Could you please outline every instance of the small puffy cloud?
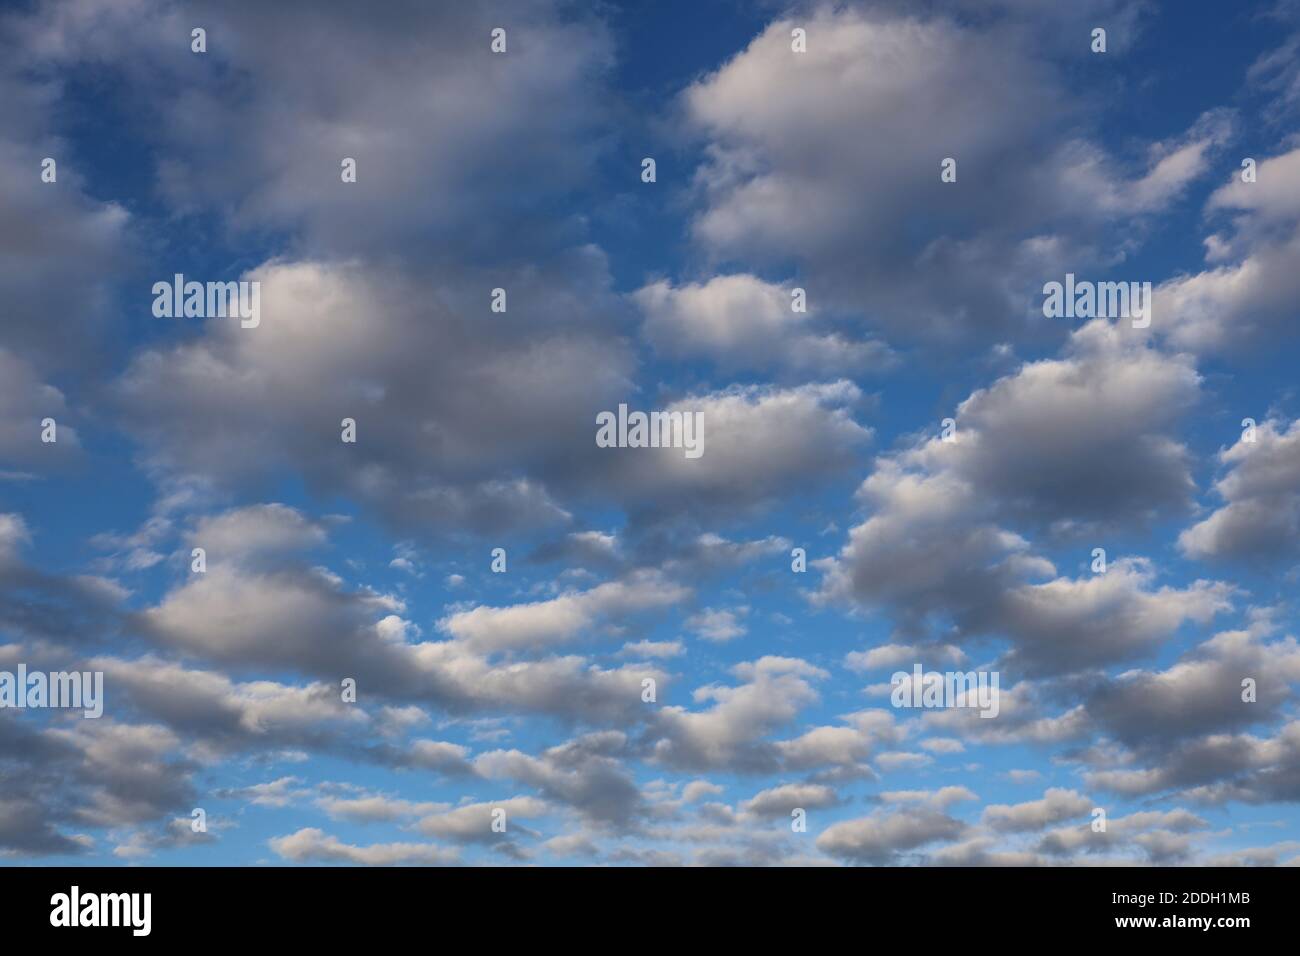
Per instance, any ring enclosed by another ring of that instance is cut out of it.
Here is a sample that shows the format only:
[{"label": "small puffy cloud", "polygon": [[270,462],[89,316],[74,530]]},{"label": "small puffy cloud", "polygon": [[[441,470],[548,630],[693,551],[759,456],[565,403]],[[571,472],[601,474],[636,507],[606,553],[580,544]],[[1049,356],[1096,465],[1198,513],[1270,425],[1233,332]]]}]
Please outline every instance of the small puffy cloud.
[{"label": "small puffy cloud", "polygon": [[746,633],[745,625],[739,620],[749,612],[747,606],[733,609],[716,608],[707,608],[687,618],[685,626],[702,639],[717,643],[724,643],[742,636]]},{"label": "small puffy cloud", "polygon": [[191,544],[204,548],[210,562],[217,563],[223,560],[238,560],[245,557],[274,556],[310,549],[323,544],[327,537],[325,529],[294,508],[281,504],[274,503],[233,509],[222,514],[200,518],[190,536]]},{"label": "small puffy cloud", "polygon": [[679,656],[685,652],[685,647],[681,641],[655,641],[643,640],[625,644],[620,652],[622,656],[636,658],[649,658],[664,659]]},{"label": "small puffy cloud", "polygon": [[[462,843],[485,842],[504,838],[510,831],[510,821],[514,818],[526,819],[545,815],[549,810],[545,802],[532,797],[517,797],[498,801],[471,804],[433,813],[421,818],[415,825],[418,832]],[[503,819],[499,811],[504,811],[505,833],[493,831],[494,820]]]},{"label": "small puffy cloud", "polygon": [[777,765],[777,747],[762,738],[791,721],[803,707],[813,703],[818,696],[810,681],[828,678],[828,673],[801,660],[767,656],[755,662],[737,665],[732,672],[744,683],[734,686],[711,685],[699,688],[693,694],[696,703],[713,702],[708,710],[691,711],[679,706],[664,706],[658,713],[653,727],[657,737],[652,753],[657,761],[676,768],[708,770],[769,769]]},{"label": "small puffy cloud", "polygon": [[832,788],[818,784],[786,784],[762,790],[739,807],[743,813],[760,818],[788,818],[793,810],[797,808],[808,810],[836,806],[840,800]]},{"label": "small puffy cloud", "polygon": [[567,593],[549,600],[505,607],[480,606],[450,615],[439,622],[439,628],[477,653],[487,653],[545,648],[572,641],[602,620],[618,619],[636,612],[664,608],[678,603],[690,593],[688,589],[669,581],[657,572],[637,572],[624,581],[607,582],[585,592]]},{"label": "small puffy cloud", "polygon": [[361,845],[347,844],[317,828],[303,828],[291,834],[272,838],[267,843],[275,854],[291,862],[312,864],[338,862],[369,866],[426,865],[445,865],[459,862],[456,851],[425,843],[394,843]]},{"label": "small puffy cloud", "polygon": [[905,855],[935,842],[955,839],[965,831],[967,826],[940,810],[925,806],[887,811],[878,811],[867,816],[833,824],[819,835],[816,842],[818,849],[832,856],[852,863],[882,865],[899,862]]},{"label": "small puffy cloud", "polygon": [[876,340],[852,340],[844,334],[820,327],[815,307],[797,312],[793,307],[793,288],[772,284],[748,274],[716,276],[705,283],[675,287],[663,280],[646,285],[632,296],[646,317],[642,333],[660,353],[679,358],[708,357],[725,369],[750,368],[846,372],[886,368],[895,362],[891,349]]},{"label": "small puffy cloud", "polygon": [[998,832],[1011,832],[1029,830],[1040,830],[1048,826],[1073,818],[1087,815],[1094,805],[1092,801],[1078,792],[1061,788],[1051,788],[1046,791],[1042,799],[1013,805],[991,804],[984,808],[982,822]]}]

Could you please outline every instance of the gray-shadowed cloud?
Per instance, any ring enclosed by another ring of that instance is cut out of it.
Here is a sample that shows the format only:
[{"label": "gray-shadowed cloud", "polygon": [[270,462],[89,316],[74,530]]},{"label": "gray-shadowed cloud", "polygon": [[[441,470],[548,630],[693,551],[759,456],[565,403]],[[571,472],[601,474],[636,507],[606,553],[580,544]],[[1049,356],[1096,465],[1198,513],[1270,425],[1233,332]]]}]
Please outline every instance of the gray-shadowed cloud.
[{"label": "gray-shadowed cloud", "polygon": [[1225,473],[1215,484],[1215,492],[1225,503],[1207,517],[1182,532],[1178,544],[1185,554],[1200,559],[1243,559],[1254,562],[1291,559],[1300,553],[1300,420],[1287,424],[1267,419],[1253,429],[1252,442],[1244,434],[1233,446],[1221,450],[1217,458]]},{"label": "gray-shadowed cloud", "polygon": [[[1207,167],[1210,154],[1227,136],[1228,117],[1205,116],[1183,135],[1149,146],[1142,163],[1125,165],[1107,154],[1087,133],[1085,103],[1065,98],[1063,72],[1042,54],[1038,33],[994,20],[960,26],[944,12],[823,6],[802,17],[777,19],[743,51],[683,93],[682,111],[706,144],[707,157],[696,178],[706,208],[694,219],[694,237],[713,260],[800,265],[811,299],[854,310],[895,337],[966,343],[1028,328],[1045,277],[1112,266],[1123,259],[1105,246],[1134,239],[1117,237],[1117,225],[1167,206]],[[791,29],[806,29],[810,54],[791,53]],[[940,182],[940,164],[946,157],[958,160],[956,183]],[[863,187],[888,182],[888,190]]]}]

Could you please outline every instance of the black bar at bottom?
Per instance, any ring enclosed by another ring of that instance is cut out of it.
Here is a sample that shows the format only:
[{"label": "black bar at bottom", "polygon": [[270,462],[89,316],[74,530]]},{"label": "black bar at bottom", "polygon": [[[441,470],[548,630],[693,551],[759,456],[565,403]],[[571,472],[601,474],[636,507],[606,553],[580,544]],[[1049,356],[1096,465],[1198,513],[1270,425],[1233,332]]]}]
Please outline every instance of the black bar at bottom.
[{"label": "black bar at bottom", "polygon": [[885,939],[950,947],[1045,932],[1055,941],[1098,938],[1188,942],[1193,936],[1221,945],[1295,928],[1296,872],[1284,869],[1148,868],[1134,869],[967,869],[899,868],[826,870],[187,868],[0,867],[0,924],[9,943],[32,936],[113,939],[131,946],[151,940],[166,943],[370,943],[410,935],[433,944],[501,943],[515,938],[535,945],[584,939],[592,945],[644,942],[661,951],[713,939],[734,946],[740,937],[803,936],[811,943],[846,933],[865,947]]}]

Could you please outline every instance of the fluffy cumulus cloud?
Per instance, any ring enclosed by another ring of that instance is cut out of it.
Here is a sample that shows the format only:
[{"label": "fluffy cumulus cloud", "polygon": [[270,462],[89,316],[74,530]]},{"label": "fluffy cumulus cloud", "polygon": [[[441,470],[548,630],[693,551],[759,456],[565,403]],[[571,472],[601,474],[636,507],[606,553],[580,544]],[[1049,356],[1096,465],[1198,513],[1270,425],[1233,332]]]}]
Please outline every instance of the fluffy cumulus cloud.
[{"label": "fluffy cumulus cloud", "polygon": [[[149,135],[162,141],[157,184],[170,204],[186,212],[219,205],[238,229],[293,229],[306,245],[333,251],[405,245],[432,227],[481,253],[510,231],[488,214],[488,205],[516,214],[510,198],[524,175],[544,184],[531,211],[535,232],[547,230],[546,190],[562,189],[584,176],[592,156],[568,147],[601,116],[601,76],[611,64],[611,39],[599,20],[561,17],[556,3],[512,4],[509,17],[515,31],[510,70],[482,44],[465,43],[466,36],[487,37],[498,22],[489,8],[450,6],[433,10],[405,0],[378,15],[341,5],[324,11],[304,0],[269,7],[251,0],[201,10],[210,42],[206,56],[221,67],[195,75],[189,37],[199,12],[187,4],[93,0],[70,7],[51,5],[15,22],[14,31],[30,57],[43,65],[92,64],[111,68],[125,95],[148,96]],[[341,158],[359,158],[356,190],[339,190]],[[288,59],[274,54],[295,46],[312,54]],[[303,167],[320,170],[316,177],[297,174]]]},{"label": "fluffy cumulus cloud", "polygon": [[899,862],[926,845],[939,841],[949,841],[962,835],[966,827],[962,822],[937,809],[922,807],[875,813],[866,817],[840,822],[826,829],[817,839],[817,847],[832,856],[856,863],[883,864]]},{"label": "fluffy cumulus cloud", "polygon": [[1264,559],[1295,556],[1300,545],[1300,419],[1289,424],[1268,419],[1257,426],[1251,422],[1234,445],[1221,451],[1218,458],[1226,473],[1214,485],[1223,505],[1179,535],[1179,545],[1185,553],[1198,558]]},{"label": "fluffy cumulus cloud", "polygon": [[[592,457],[595,412],[626,396],[628,360],[615,342],[555,326],[522,339],[502,325],[486,340],[477,319],[426,299],[428,293],[400,275],[379,276],[359,265],[300,262],[265,265],[247,277],[261,283],[262,324],[252,330],[216,318],[199,341],[138,355],[116,386],[118,401],[156,452],[158,466],[232,483],[260,478],[279,465],[315,461],[311,470],[322,491],[355,495],[397,524],[428,529],[471,527],[485,530],[562,523],[570,517],[548,492],[546,474],[562,477],[571,458]],[[356,445],[341,442],[343,419],[356,422]],[[535,458],[534,477],[519,474],[517,455]]]},{"label": "fluffy cumulus cloud", "polygon": [[[26,374],[63,376],[107,371],[106,355],[118,353],[114,337],[122,332],[122,322],[112,305],[112,294],[125,275],[135,273],[139,251],[125,203],[93,197],[103,195],[94,187],[93,159],[83,154],[52,122],[65,80],[46,74],[41,82],[31,82],[32,63],[16,52],[24,47],[24,32],[9,18],[0,27],[5,46],[15,52],[0,69],[0,97],[6,102],[6,122],[0,136],[0,162],[8,172],[0,181],[0,240],[7,250],[0,271],[5,290],[6,323],[3,344],[4,361],[30,363]],[[5,379],[19,370],[7,367]]]},{"label": "fluffy cumulus cloud", "polygon": [[790,367],[792,371],[881,369],[891,365],[894,359],[888,347],[875,340],[853,340],[831,329],[817,331],[817,312],[807,309],[807,290],[797,286],[788,290],[747,274],[716,276],[705,283],[676,288],[662,279],[635,292],[634,299],[645,315],[644,334],[658,351],[677,357],[704,356],[726,366],[768,368]]},{"label": "fluffy cumulus cloud", "polygon": [[[463,632],[449,640],[422,640],[409,633],[398,615],[404,608],[399,599],[367,589],[353,589],[324,568],[284,566],[272,572],[217,566],[172,590],[160,603],[137,616],[138,625],[158,647],[242,671],[259,668],[283,669],[336,686],[349,678],[365,691],[399,701],[436,701],[456,711],[506,706],[513,710],[549,713],[571,720],[636,720],[641,680],[661,680],[666,675],[653,664],[629,663],[605,669],[579,656],[545,654],[545,643],[566,639],[574,620],[531,619],[528,608],[497,612],[515,623],[514,630],[494,630],[474,611],[452,619],[448,627]],[[611,593],[635,602],[645,597],[615,584],[595,600],[619,601]],[[498,655],[515,647],[531,651],[524,660],[506,661]]]},{"label": "fluffy cumulus cloud", "polygon": [[1149,651],[1187,620],[1204,622],[1230,605],[1232,586],[1221,581],[1197,580],[1181,587],[1155,587],[1152,562],[1137,557],[1116,560],[1101,574],[1074,577],[1059,574],[1053,562],[1035,551],[1024,531],[1070,536],[1187,510],[1194,489],[1187,448],[1167,433],[1198,391],[1198,376],[1183,358],[1167,356],[1123,337],[1115,327],[1098,320],[1075,332],[1063,358],[1029,363],[958,405],[951,432],[920,439],[905,449],[879,457],[858,493],[870,516],[852,528],[839,555],[825,560],[821,600],[886,609],[911,632],[952,624],[959,635],[1009,638],[1007,665],[1033,672],[1058,671],[1117,662]]},{"label": "fluffy cumulus cloud", "polygon": [[[1111,256],[1104,246],[1122,219],[1164,208],[1208,168],[1209,157],[1228,133],[1225,116],[1205,116],[1183,135],[1150,144],[1145,156],[1126,167],[1095,140],[1070,130],[1075,107],[1066,93],[1062,65],[1025,46],[1016,24],[994,17],[977,27],[959,25],[955,9],[932,11],[865,4],[836,8],[825,4],[808,17],[776,19],[739,54],[684,92],[682,108],[694,129],[708,142],[707,161],[696,175],[705,206],[692,223],[695,238],[710,256],[776,265],[794,259],[807,271],[813,296],[860,312],[873,323],[908,339],[971,341],[1022,326],[1030,311],[1030,293],[1049,275],[1103,266]],[[791,55],[791,31],[805,29],[809,53]],[[956,182],[940,182],[941,162],[956,160]]]},{"label": "fluffy cumulus cloud", "polygon": [[1204,268],[1168,279],[1157,291],[1155,308],[1168,318],[1168,337],[1177,345],[1199,351],[1235,350],[1247,346],[1258,348],[1279,337],[1290,338],[1300,284],[1294,265],[1300,260],[1300,205],[1295,198],[1300,185],[1300,147],[1274,156],[1249,157],[1254,165],[1252,181],[1245,181],[1246,169],[1235,172],[1231,181],[1219,187],[1208,200],[1205,211],[1210,223],[1220,228],[1204,237]]},{"label": "fluffy cumulus cloud", "polygon": [[734,686],[712,685],[697,689],[693,696],[696,703],[712,703],[707,709],[692,711],[678,706],[662,708],[655,731],[658,737],[653,750],[656,759],[669,765],[690,768],[768,768],[777,766],[777,749],[764,737],[792,721],[801,708],[818,699],[812,682],[829,675],[799,659],[765,657],[757,661],[736,666],[733,673],[744,683]]},{"label": "fluffy cumulus cloud", "polygon": [[970,485],[981,498],[994,499],[1008,517],[1016,512],[1048,522],[1113,523],[1141,520],[1164,510],[1186,509],[1194,490],[1188,449],[1171,434],[1174,425],[1193,408],[1199,396],[1200,377],[1187,358],[1168,355],[1127,341],[1119,328],[1096,321],[1074,332],[1062,357],[1025,363],[1018,371],[973,394],[955,408],[953,440],[931,439],[907,460],[934,470],[948,472]]},{"label": "fluffy cumulus cloud", "polygon": [[1092,802],[1077,792],[1061,789],[1049,789],[1042,799],[1009,806],[992,804],[985,807],[982,817],[984,823],[996,830],[1012,831],[1041,829],[1045,826],[1085,814],[1091,809]]}]

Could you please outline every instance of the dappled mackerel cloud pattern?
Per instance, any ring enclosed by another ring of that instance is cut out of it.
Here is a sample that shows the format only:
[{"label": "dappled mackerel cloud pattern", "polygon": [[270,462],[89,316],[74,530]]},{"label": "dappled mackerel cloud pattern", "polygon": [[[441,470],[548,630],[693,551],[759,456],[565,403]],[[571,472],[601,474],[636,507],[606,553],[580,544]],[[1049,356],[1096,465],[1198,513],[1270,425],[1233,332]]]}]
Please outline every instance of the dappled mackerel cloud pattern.
[{"label": "dappled mackerel cloud pattern", "polygon": [[213,865],[908,865],[1283,864],[1300,862],[1300,647],[1295,640],[1300,569],[1300,4],[1077,2],[612,3],[35,0],[0,13],[0,863]]}]

